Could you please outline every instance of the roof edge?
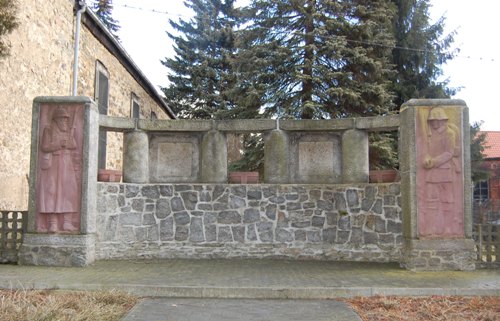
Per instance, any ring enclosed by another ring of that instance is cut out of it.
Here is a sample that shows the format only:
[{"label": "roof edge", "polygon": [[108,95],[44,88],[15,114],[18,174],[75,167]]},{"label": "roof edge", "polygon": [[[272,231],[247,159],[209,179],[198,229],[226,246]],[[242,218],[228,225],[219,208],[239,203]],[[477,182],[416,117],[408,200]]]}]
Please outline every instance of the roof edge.
[{"label": "roof edge", "polygon": [[154,86],[136,64],[120,43],[116,39],[100,20],[95,13],[91,11],[88,6],[82,16],[82,22],[88,27],[90,31],[106,49],[110,51],[122,64],[125,68],[133,77],[152,97],[164,110],[172,119],[176,119],[176,116],[165,101],[163,97],[159,95]]}]

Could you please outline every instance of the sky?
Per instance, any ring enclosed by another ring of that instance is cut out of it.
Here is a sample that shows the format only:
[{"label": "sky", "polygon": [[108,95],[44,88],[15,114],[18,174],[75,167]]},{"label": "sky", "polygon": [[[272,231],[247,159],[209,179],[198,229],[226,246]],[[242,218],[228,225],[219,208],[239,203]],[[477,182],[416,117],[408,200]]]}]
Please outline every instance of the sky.
[{"label": "sky", "polygon": [[[495,98],[497,92],[500,88],[500,39],[497,33],[500,29],[500,20],[498,16],[500,9],[500,0],[431,0],[430,19],[437,19],[444,15],[446,19],[446,32],[457,31],[453,47],[461,50],[456,58],[444,65],[442,79],[448,79],[451,87],[461,88],[453,98],[463,99],[469,108],[471,122],[482,122],[481,130],[500,131],[500,100]],[[173,32],[168,20],[181,18],[187,21],[193,13],[183,5],[183,0],[113,0],[114,9],[113,16],[118,21],[121,28],[118,34],[125,49],[143,72],[157,88],[168,86],[168,69],[160,61],[174,56],[173,44],[166,32]]]}]

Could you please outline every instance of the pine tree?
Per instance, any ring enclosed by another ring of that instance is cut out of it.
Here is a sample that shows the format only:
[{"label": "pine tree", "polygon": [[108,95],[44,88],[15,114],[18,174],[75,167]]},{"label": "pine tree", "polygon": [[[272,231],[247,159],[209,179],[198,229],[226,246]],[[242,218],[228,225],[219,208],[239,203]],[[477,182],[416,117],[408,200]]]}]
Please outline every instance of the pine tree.
[{"label": "pine tree", "polygon": [[252,94],[260,94],[260,101],[266,107],[266,114],[271,115],[282,113],[284,117],[299,118],[334,118],[354,116],[385,114],[390,110],[392,97],[388,89],[391,70],[390,59],[390,49],[393,45],[391,30],[391,18],[393,14],[389,0],[374,1],[364,0],[334,1],[304,0],[290,0],[276,1],[254,0],[250,7],[249,14],[252,18],[244,36],[246,47],[239,56],[240,70],[251,74],[242,78],[251,81]]},{"label": "pine tree", "polygon": [[236,108],[235,99],[237,79],[237,74],[233,68],[236,50],[235,28],[238,24],[238,13],[234,6],[234,0],[187,0],[184,4],[195,12],[195,17],[188,21],[180,19],[178,23],[170,19],[170,24],[179,34],[168,33],[169,37],[174,41],[175,58],[166,58],[162,63],[171,71],[169,78],[171,83],[169,87],[163,89],[168,102],[172,109],[182,117],[208,119],[247,118],[256,113],[246,111],[247,117]]},{"label": "pine tree", "polygon": [[15,0],[0,0],[0,58],[9,55],[10,46],[9,42],[3,37],[12,32],[18,25],[17,16],[16,18],[17,10],[17,5]]},{"label": "pine tree", "polygon": [[120,39],[119,38],[116,33],[120,30],[119,22],[112,17],[113,5],[111,0],[95,0],[91,6],[91,8],[96,14],[116,39]]},{"label": "pine tree", "polygon": [[430,0],[392,0],[398,10],[394,19],[393,27],[396,45],[392,52],[393,60],[397,73],[394,74],[392,88],[396,96],[394,103],[398,107],[411,98],[446,98],[455,93],[455,89],[447,87],[448,82],[437,82],[438,77],[442,75],[441,65],[453,58],[454,52],[449,51],[452,44],[455,32],[443,36],[445,17],[441,18],[432,25],[430,21],[429,10]]}]

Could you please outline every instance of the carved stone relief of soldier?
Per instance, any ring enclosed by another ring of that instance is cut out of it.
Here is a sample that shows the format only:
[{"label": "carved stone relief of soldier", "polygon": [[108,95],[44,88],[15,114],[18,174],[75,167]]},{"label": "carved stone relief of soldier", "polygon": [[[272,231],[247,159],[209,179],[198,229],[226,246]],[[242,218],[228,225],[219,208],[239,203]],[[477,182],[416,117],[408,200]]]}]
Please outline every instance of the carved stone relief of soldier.
[{"label": "carved stone relief of soldier", "polygon": [[73,124],[81,122],[80,117],[75,117],[77,109],[59,106],[55,108],[45,108],[41,110],[41,138],[39,146],[39,154],[36,197],[37,205],[37,231],[53,233],[62,232],[75,232],[79,230],[80,195],[81,183],[81,165],[82,161],[81,148],[82,135]]},{"label": "carved stone relief of soldier", "polygon": [[418,140],[419,168],[417,177],[419,201],[419,221],[418,228],[420,236],[432,238],[439,237],[458,237],[463,236],[463,193],[459,191],[463,185],[461,151],[461,140],[459,127],[451,120],[443,107],[434,107],[429,110],[425,123],[422,116],[420,126],[421,132]]}]

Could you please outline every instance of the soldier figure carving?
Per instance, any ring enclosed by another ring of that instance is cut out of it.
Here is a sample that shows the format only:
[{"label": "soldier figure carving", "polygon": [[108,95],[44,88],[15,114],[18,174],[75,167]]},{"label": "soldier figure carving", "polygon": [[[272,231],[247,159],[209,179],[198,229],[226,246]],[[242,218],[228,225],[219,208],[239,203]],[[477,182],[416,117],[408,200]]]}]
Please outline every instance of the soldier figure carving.
[{"label": "soldier figure carving", "polygon": [[52,115],[51,123],[44,128],[41,143],[41,158],[38,194],[38,211],[42,217],[43,223],[38,226],[40,231],[47,231],[52,233],[61,231],[68,232],[76,231],[73,222],[73,217],[79,210],[79,201],[78,174],[80,170],[79,165],[81,157],[78,152],[74,134],[74,129],[71,124],[71,118],[66,109],[60,106],[55,109]]},{"label": "soldier figure carving", "polygon": [[423,236],[452,236],[461,232],[459,232],[462,221],[455,211],[456,196],[454,192],[455,187],[454,184],[455,179],[461,171],[460,157],[459,131],[454,124],[449,123],[448,118],[443,108],[439,107],[431,108],[427,121],[427,151],[424,157],[422,166],[426,169],[425,178],[425,210],[426,230]]}]

